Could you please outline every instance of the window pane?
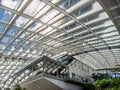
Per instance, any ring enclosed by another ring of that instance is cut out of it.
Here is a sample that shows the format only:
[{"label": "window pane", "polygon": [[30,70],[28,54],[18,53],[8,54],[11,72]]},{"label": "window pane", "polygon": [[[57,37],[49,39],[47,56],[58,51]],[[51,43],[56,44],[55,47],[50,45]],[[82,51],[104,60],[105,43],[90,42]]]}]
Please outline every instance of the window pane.
[{"label": "window pane", "polygon": [[12,16],[12,13],[0,8],[0,22],[7,23],[8,23]]}]

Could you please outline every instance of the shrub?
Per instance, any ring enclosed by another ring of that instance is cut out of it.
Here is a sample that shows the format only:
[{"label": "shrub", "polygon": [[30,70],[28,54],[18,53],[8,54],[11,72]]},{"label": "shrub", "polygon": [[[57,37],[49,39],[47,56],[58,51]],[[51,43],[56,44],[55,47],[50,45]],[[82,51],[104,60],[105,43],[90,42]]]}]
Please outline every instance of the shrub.
[{"label": "shrub", "polygon": [[120,78],[114,78],[113,81],[113,85],[120,85]]},{"label": "shrub", "polygon": [[93,84],[94,83],[87,83],[84,85],[84,89],[87,90],[95,90],[95,88]]},{"label": "shrub", "polygon": [[110,79],[102,79],[99,84],[100,84],[101,89],[102,88],[109,87],[111,86],[113,82],[112,79],[108,78]]},{"label": "shrub", "polygon": [[109,74],[103,74],[99,73],[95,74],[96,73],[92,74],[92,77],[96,80],[101,80],[107,78],[111,78]]},{"label": "shrub", "polygon": [[94,87],[95,85],[96,90],[120,90],[120,78],[105,78],[107,79],[97,80],[94,82]]},{"label": "shrub", "polygon": [[13,90],[25,90],[27,89],[23,88],[18,84],[14,86]]},{"label": "shrub", "polygon": [[101,89],[100,84],[101,81],[100,80],[96,80],[94,83],[95,88],[96,90],[100,90]]}]

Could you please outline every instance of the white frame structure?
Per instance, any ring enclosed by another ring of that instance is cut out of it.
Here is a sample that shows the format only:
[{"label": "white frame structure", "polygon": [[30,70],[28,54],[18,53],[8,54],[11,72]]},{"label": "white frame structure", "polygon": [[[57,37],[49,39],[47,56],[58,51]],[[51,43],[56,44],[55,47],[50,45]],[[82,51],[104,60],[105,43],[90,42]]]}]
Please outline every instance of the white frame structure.
[{"label": "white frame structure", "polygon": [[106,9],[100,0],[1,0],[0,3],[0,59],[0,87],[7,87],[7,85],[4,85],[5,81],[16,72],[21,69],[34,60],[44,55],[46,55],[54,59],[56,59],[65,54],[75,55],[73,56],[78,59],[82,62],[95,69],[115,67],[118,64],[120,64],[120,37],[119,33],[120,25],[114,22],[116,19],[120,19],[120,16],[112,17],[109,12],[113,10],[120,9],[120,2],[116,0],[117,5],[108,9]]}]

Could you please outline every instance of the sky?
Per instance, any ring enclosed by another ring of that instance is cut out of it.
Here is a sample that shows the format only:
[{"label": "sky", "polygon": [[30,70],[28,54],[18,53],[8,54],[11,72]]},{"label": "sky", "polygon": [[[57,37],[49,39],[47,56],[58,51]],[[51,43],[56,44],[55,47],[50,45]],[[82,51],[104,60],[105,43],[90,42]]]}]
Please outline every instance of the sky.
[{"label": "sky", "polygon": [[12,14],[7,11],[6,11],[2,9],[0,9],[0,22],[7,23],[8,23],[12,15]]}]

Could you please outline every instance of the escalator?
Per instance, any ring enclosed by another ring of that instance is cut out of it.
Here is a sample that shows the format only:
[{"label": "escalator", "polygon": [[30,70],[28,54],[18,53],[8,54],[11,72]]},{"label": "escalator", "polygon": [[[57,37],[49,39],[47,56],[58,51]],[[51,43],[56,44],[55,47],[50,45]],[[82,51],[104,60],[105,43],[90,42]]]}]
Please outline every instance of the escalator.
[{"label": "escalator", "polygon": [[[66,67],[60,66],[61,67],[57,67],[53,62],[52,64],[52,61],[51,62],[47,60],[48,61],[44,63],[45,68],[44,69],[44,70],[45,73],[53,75],[62,74],[63,74],[63,70],[64,71]],[[61,57],[58,59],[56,60],[59,62],[63,65],[67,66],[74,60],[76,59],[71,56],[67,54],[68,55],[65,55]],[[38,70],[40,67],[38,64],[34,64],[34,67],[29,67],[29,70],[32,71],[33,71],[37,70],[39,71],[35,74],[37,75],[41,73],[42,72],[43,72],[43,71],[41,71]],[[42,67],[44,66],[40,66]],[[53,61],[54,62],[54,59]]]},{"label": "escalator", "polygon": [[[37,82],[38,83],[42,83],[41,80],[41,78],[45,78],[43,79],[46,83],[43,84],[50,83],[51,82],[49,79],[49,83],[48,80],[46,79],[50,78],[53,82],[54,80],[54,84],[56,84],[55,82],[58,82],[62,83],[64,85],[68,85],[72,86],[71,85],[78,87],[82,82],[82,84],[86,83],[81,79],[86,79],[73,73],[69,72],[69,64],[75,60],[76,59],[68,55],[66,55],[62,57],[57,60],[54,60],[46,56],[44,56],[34,61],[30,64],[19,71],[17,72],[13,78],[9,78],[13,80],[12,82],[14,83],[16,79],[18,79],[20,75],[21,79],[19,79],[19,82],[22,81],[21,83],[24,87],[24,85],[28,87],[30,86],[28,85],[32,85],[31,84],[27,84],[33,82],[35,82],[34,83],[31,83],[33,84],[37,83],[34,81],[37,81]],[[52,86],[50,86],[52,89],[53,84],[50,84]],[[62,90],[60,87],[58,90]],[[29,77],[26,79],[24,78]],[[65,87],[68,88],[68,86]],[[32,89],[27,89],[30,90]],[[40,89],[35,89],[38,90]],[[33,76],[33,80],[32,78]],[[25,81],[23,81],[24,79]],[[59,85],[58,83],[57,85]],[[62,86],[61,84],[60,86]],[[82,87],[81,85],[80,87]],[[47,88],[46,90],[48,90]],[[69,88],[68,90],[70,90]],[[76,90],[78,90],[77,88]],[[25,75],[22,75],[23,74]],[[10,84],[11,86],[11,83]]]}]

